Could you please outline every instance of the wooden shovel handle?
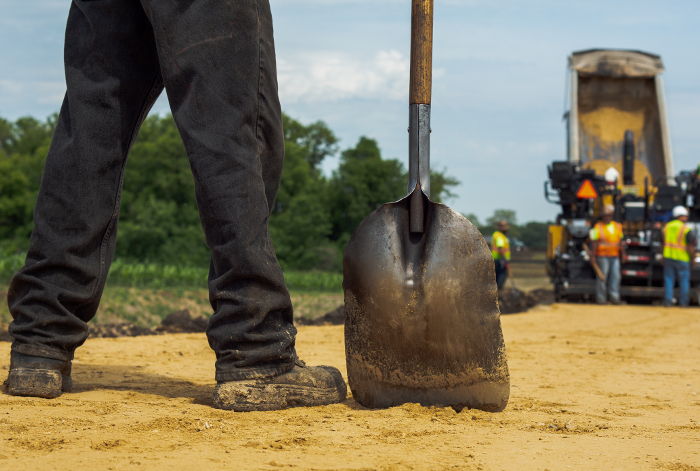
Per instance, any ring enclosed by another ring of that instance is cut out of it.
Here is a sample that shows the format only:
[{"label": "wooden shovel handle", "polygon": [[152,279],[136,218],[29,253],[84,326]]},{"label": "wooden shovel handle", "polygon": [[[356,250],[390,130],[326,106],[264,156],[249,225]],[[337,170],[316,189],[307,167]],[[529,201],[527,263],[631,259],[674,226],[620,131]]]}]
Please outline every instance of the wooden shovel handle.
[{"label": "wooden shovel handle", "polygon": [[434,0],[412,0],[412,25],[411,48],[410,93],[410,104],[431,104],[432,74],[433,23],[433,10]]}]

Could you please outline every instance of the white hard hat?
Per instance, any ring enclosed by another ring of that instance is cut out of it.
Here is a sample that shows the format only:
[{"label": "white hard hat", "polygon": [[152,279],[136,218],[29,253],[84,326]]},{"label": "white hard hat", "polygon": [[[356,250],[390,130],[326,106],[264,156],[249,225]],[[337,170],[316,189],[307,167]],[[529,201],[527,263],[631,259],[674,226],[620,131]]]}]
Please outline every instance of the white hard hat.
[{"label": "white hard hat", "polygon": [[688,210],[683,206],[677,206],[673,208],[673,217],[689,216],[688,215]]},{"label": "white hard hat", "polygon": [[604,175],[605,181],[609,183],[614,183],[619,180],[620,174],[618,170],[613,167],[609,167],[606,171]]}]

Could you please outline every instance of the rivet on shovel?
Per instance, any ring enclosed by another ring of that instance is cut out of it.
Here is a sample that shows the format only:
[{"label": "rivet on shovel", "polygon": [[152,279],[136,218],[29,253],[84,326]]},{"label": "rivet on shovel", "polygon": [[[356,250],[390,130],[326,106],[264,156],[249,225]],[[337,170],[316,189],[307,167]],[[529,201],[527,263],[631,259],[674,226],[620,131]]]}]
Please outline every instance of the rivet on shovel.
[{"label": "rivet on shovel", "polygon": [[506,407],[510,386],[499,313],[493,261],[488,246],[479,232],[466,218],[444,205],[430,201],[430,113],[431,109],[433,0],[412,0],[411,70],[409,120],[409,176],[408,195],[397,202],[384,204],[361,222],[346,247],[344,258],[344,284],[346,315],[345,336],[348,377],[353,396],[362,405],[373,408],[386,407],[408,402],[499,411]]}]

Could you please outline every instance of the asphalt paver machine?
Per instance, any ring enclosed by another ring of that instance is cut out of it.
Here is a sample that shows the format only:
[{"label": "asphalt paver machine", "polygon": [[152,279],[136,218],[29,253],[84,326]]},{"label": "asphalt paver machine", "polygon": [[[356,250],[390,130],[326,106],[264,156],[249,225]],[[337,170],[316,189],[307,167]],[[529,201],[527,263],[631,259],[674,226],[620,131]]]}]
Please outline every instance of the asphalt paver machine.
[{"label": "asphalt paver machine", "polygon": [[[545,182],[545,198],[561,207],[556,223],[548,226],[547,269],[557,300],[593,300],[595,291],[595,274],[591,265],[587,242],[589,231],[598,219],[604,206],[609,204],[615,206],[615,219],[623,224],[625,252],[621,265],[621,295],[629,301],[659,301],[663,299],[663,248],[662,231],[664,223],[670,220],[673,206],[684,205],[690,209],[690,223],[697,227],[700,220],[700,177],[697,170],[674,174],[662,82],[663,64],[659,56],[641,51],[598,49],[574,52],[569,58],[568,100],[570,108],[565,115],[567,127],[567,160],[554,162],[548,167],[549,180]],[[700,270],[694,267],[692,274],[691,301],[697,302],[700,285]]]}]

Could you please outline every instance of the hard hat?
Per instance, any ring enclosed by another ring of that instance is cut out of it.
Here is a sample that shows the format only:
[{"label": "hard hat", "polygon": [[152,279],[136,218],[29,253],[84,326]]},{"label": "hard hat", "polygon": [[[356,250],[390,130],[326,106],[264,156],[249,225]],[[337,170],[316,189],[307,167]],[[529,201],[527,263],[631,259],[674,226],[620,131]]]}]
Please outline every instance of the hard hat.
[{"label": "hard hat", "polygon": [[673,217],[677,217],[688,216],[688,210],[683,206],[677,206],[673,208]]},{"label": "hard hat", "polygon": [[612,184],[619,180],[620,174],[618,170],[613,167],[609,167],[606,171],[604,175],[605,181]]}]

